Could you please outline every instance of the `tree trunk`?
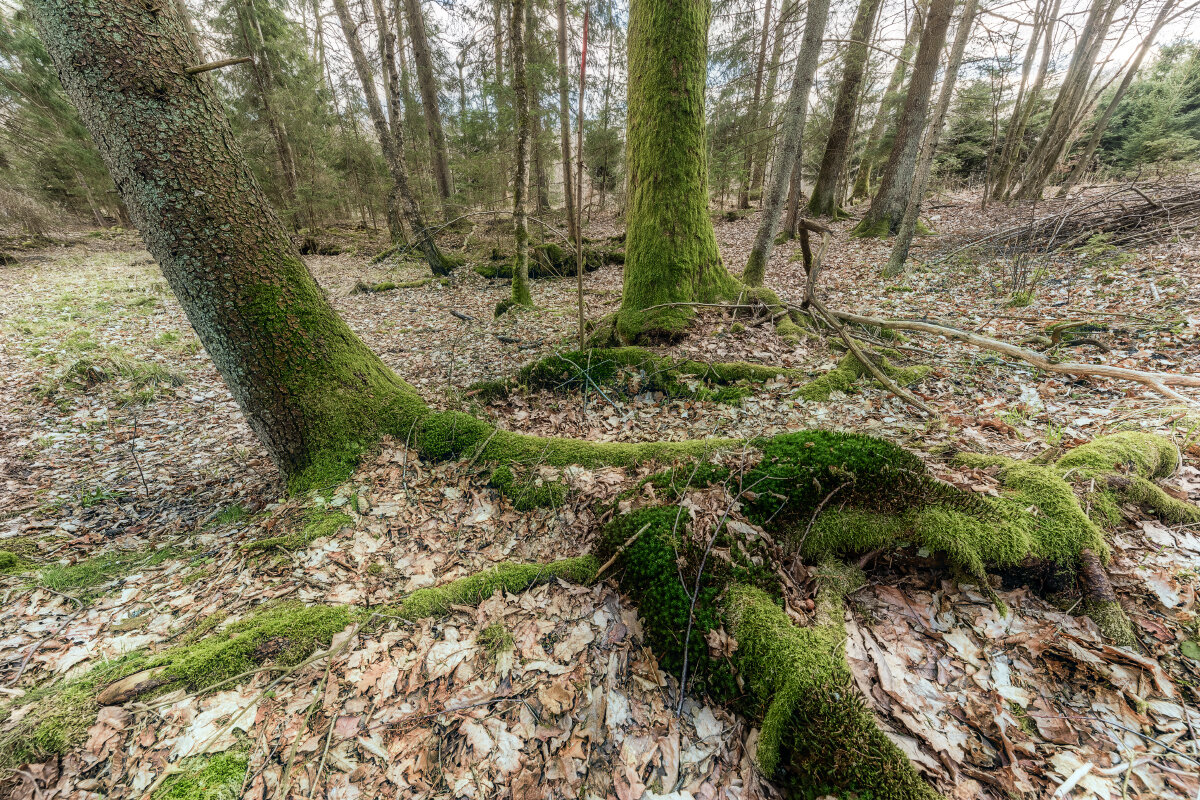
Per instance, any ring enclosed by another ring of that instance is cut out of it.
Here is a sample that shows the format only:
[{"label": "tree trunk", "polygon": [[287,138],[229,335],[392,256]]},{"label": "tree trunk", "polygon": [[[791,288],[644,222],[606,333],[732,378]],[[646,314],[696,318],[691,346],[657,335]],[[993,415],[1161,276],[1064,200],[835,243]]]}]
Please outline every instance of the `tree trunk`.
[{"label": "tree trunk", "polygon": [[[532,163],[533,194],[535,213],[540,216],[550,210],[549,183],[542,146],[543,140],[542,129],[543,110],[542,106],[543,86],[540,70],[535,70],[536,79],[530,81],[528,77],[529,71],[526,67],[527,89],[529,97],[527,105],[530,116],[530,155]],[[539,18],[534,1],[526,0],[525,35],[525,64],[540,63],[541,50],[538,44]]]},{"label": "tree trunk", "polygon": [[601,175],[599,208],[600,212],[605,209],[606,193],[610,188],[611,177],[609,171],[609,149],[607,145],[607,136],[609,128],[611,99],[613,76],[613,55],[615,36],[615,29],[610,18],[608,29],[608,47],[601,119],[601,140],[605,143],[604,160],[601,166]]},{"label": "tree trunk", "polygon": [[336,314],[296,250],[238,148],[211,77],[184,73],[198,58],[173,4],[130,3],[125,0],[36,0],[27,4],[68,96],[74,102],[149,249],[252,428],[278,467],[297,485],[323,485],[357,459],[370,441],[384,433],[406,431],[426,409],[418,393],[393,374]]},{"label": "tree trunk", "polygon": [[[1006,128],[1007,132],[988,194],[994,200],[1003,196],[1016,154],[1020,147],[1020,139],[1023,134],[1024,108],[1027,103],[1027,84],[1034,64],[1039,42],[1045,31],[1047,38],[1034,86],[1040,93],[1040,81],[1049,60],[1052,38],[1053,21],[1051,14],[1056,14],[1060,0],[1055,0],[1054,11],[1050,11],[1050,0],[1039,0],[1034,19],[1034,25],[1022,64],[1022,76]],[[1030,103],[1035,99],[1034,92],[1030,90],[1028,99]]]},{"label": "tree trunk", "polygon": [[1078,181],[1087,170],[1101,139],[1117,109],[1119,104],[1135,77],[1145,56],[1168,19],[1175,6],[1175,0],[1167,0],[1163,5],[1152,27],[1143,40],[1135,56],[1101,116],[1096,122],[1091,135],[1080,157],[1059,190],[1059,196],[1065,195]]},{"label": "tree trunk", "polygon": [[567,54],[566,0],[557,0],[557,13],[558,35],[557,39],[558,61],[558,83],[559,105],[560,137],[563,182],[568,233],[574,245],[579,241],[579,234],[576,222],[575,209],[575,197],[571,165],[569,92]]},{"label": "tree trunk", "polygon": [[882,172],[879,187],[864,218],[855,229],[857,235],[880,236],[895,233],[905,212],[909,191],[914,175],[918,153],[929,114],[929,102],[954,6],[954,0],[931,0],[903,106],[897,122],[895,137],[889,158]]},{"label": "tree trunk", "polygon": [[[761,126],[770,127],[775,93],[778,81],[779,68],[788,30],[797,12],[797,0],[784,0],[779,17],[775,26],[771,57],[762,98],[762,109],[760,114]],[[765,180],[766,169],[770,148],[776,137],[773,132],[770,136],[765,133],[757,139],[757,150],[754,157],[753,172],[751,183],[751,193],[761,196]]]},{"label": "tree trunk", "polygon": [[1015,195],[1023,199],[1034,199],[1040,197],[1047,181],[1057,166],[1070,136],[1073,124],[1086,94],[1087,86],[1113,17],[1122,0],[1093,0],[1066,74],[1056,97],[1045,130],[1025,162],[1028,166]]},{"label": "tree trunk", "polygon": [[[403,134],[401,126],[389,127],[379,100],[370,68],[357,33],[357,27],[351,17],[345,0],[334,0],[334,5],[363,90],[369,113],[394,184],[394,190],[388,202],[398,204],[412,231],[414,237],[433,273],[437,275],[449,274],[454,265],[441,254],[426,225],[410,186],[408,172],[403,157]],[[393,240],[397,232],[393,229]]]},{"label": "tree trunk", "polygon": [[531,307],[532,301],[529,284],[528,265],[528,235],[525,204],[526,192],[527,152],[530,128],[526,80],[524,28],[525,20],[525,0],[512,0],[510,31],[510,49],[513,72],[514,101],[516,116],[515,174],[513,190],[513,208],[515,243],[516,248],[511,285],[511,303]]},{"label": "tree trunk", "polygon": [[829,0],[809,0],[804,31],[787,104],[782,115],[783,141],[776,158],[770,188],[764,200],[762,217],[743,275],[743,282],[750,286],[761,286],[774,243],[774,238],[784,206],[786,194],[794,171],[800,160],[809,94],[813,82],[828,16]]},{"label": "tree trunk", "polygon": [[850,155],[858,104],[869,53],[869,43],[882,0],[861,0],[850,33],[851,43],[847,45],[842,77],[832,116],[829,136],[808,207],[810,214],[836,217],[841,211],[838,189]]},{"label": "tree trunk", "polygon": [[739,208],[747,210],[750,206],[750,196],[756,140],[765,134],[759,129],[761,124],[761,103],[764,75],[766,64],[768,35],[770,29],[772,0],[767,0],[762,23],[755,82],[750,106],[747,116],[747,130],[744,160],[744,172],[738,204]]},{"label": "tree trunk", "polygon": [[922,199],[932,167],[933,160],[951,101],[958,73],[975,18],[979,0],[966,0],[958,26],[947,64],[938,99],[922,145],[907,203],[884,275],[890,277],[900,274],[903,270],[917,225]]},{"label": "tree trunk", "polygon": [[452,190],[448,151],[439,108],[437,85],[433,69],[432,59],[419,0],[404,0],[410,41],[412,45],[427,134],[430,143],[433,171],[445,218],[449,218],[447,206]]},{"label": "tree trunk", "polygon": [[929,6],[929,0],[918,0],[914,18],[911,22],[906,35],[906,39],[878,107],[866,140],[851,196],[852,200],[869,197],[871,193],[871,181],[873,170],[878,159],[880,144],[891,118],[900,89],[905,79],[915,49],[923,27],[922,21]]},{"label": "tree trunk", "polygon": [[[282,123],[275,109],[271,97],[272,81],[268,73],[269,67],[256,22],[253,18],[253,4],[247,2],[236,6],[239,28],[247,54],[253,59],[250,69],[264,120],[274,143],[283,179],[284,200],[290,210],[297,210],[297,187],[298,183],[293,152]],[[247,18],[254,23],[255,33],[251,35]],[[185,26],[189,18],[184,17]]]},{"label": "tree trunk", "polygon": [[708,33],[712,6],[705,0],[631,0],[628,29],[627,173],[628,179],[626,260],[622,304],[616,320],[617,337],[628,342],[643,338],[672,338],[681,334],[694,312],[686,306],[648,309],[666,303],[708,301],[731,298],[738,293],[737,283],[722,264],[709,212],[704,108]]}]

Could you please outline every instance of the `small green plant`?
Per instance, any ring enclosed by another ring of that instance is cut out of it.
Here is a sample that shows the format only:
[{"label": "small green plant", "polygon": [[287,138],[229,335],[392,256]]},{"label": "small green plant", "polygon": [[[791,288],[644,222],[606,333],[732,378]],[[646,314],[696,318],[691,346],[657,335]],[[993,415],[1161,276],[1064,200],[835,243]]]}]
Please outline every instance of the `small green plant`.
[{"label": "small green plant", "polygon": [[515,647],[515,640],[511,632],[506,629],[503,624],[496,621],[481,631],[478,638],[478,643],[492,660],[502,653],[511,650]]},{"label": "small green plant", "polygon": [[129,495],[128,490],[120,489],[111,489],[101,486],[82,494],[80,498],[80,504],[82,508],[89,508],[111,500],[116,500]]}]

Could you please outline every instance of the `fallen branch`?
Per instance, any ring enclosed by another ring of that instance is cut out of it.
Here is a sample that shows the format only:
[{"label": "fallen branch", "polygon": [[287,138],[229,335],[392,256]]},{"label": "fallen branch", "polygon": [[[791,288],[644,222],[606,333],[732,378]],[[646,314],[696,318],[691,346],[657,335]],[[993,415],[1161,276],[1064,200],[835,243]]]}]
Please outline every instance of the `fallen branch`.
[{"label": "fallen branch", "polygon": [[236,65],[248,63],[252,63],[253,59],[250,57],[241,57],[237,58],[231,58],[185,68],[185,73],[192,75]]},{"label": "fallen branch", "polygon": [[1171,399],[1193,406],[1198,403],[1168,387],[1174,386],[1200,387],[1200,376],[1170,373],[1147,372],[1108,365],[1097,365],[1072,362],[1053,362],[1035,351],[988,337],[932,322],[904,319],[892,320],[833,310],[832,315],[843,321],[884,329],[917,331],[952,338],[1025,361],[1047,372],[1083,376],[1096,376],[1140,383]]}]

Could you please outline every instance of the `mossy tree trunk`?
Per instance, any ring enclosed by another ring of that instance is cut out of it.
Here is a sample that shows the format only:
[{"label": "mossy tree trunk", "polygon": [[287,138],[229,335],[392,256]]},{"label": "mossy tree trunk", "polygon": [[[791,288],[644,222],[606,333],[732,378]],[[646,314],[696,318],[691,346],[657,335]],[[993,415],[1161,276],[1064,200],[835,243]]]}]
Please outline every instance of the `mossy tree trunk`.
[{"label": "mossy tree trunk", "polygon": [[[815,73],[828,16],[829,0],[810,0],[801,45],[791,88],[781,122],[784,131],[783,140],[775,160],[774,172],[763,205],[763,212],[742,279],[748,286],[761,286],[774,243],[774,239],[784,205],[790,181],[794,179],[795,166],[799,163],[809,95]],[[796,179],[796,192],[800,190]]]},{"label": "mossy tree trunk", "polygon": [[904,104],[898,117],[894,140],[888,160],[881,174],[880,183],[867,212],[855,230],[858,235],[884,236],[896,233],[905,210],[921,143],[929,116],[929,103],[954,6],[954,0],[931,0],[906,93]]},{"label": "mossy tree trunk", "polygon": [[[798,6],[796,0],[785,0],[774,28],[774,38],[759,117],[762,126],[770,126],[774,105],[773,100],[777,86],[784,45],[797,14]],[[761,195],[765,180],[767,163],[774,136],[762,135],[757,138],[757,149],[754,157],[751,193]]]},{"label": "mossy tree trunk", "polygon": [[515,246],[516,250],[511,285],[511,303],[526,306],[532,305],[529,283],[528,256],[528,232],[526,218],[527,153],[530,128],[526,74],[524,32],[526,0],[512,0],[510,32],[510,48],[513,71],[514,102],[517,122],[515,151],[516,169],[513,188]]},{"label": "mossy tree trunk", "polygon": [[754,157],[757,149],[755,141],[764,135],[762,129],[762,94],[767,55],[767,44],[771,22],[772,0],[766,0],[757,61],[755,82],[751,102],[746,121],[747,127],[746,145],[744,156],[744,174],[738,200],[738,208],[745,209],[750,208],[752,182],[754,166]]},{"label": "mossy tree trunk", "polygon": [[868,44],[873,32],[882,0],[861,0],[849,36],[851,43],[847,45],[842,76],[831,121],[829,134],[816,181],[813,187],[808,207],[810,213],[821,216],[836,216],[841,210],[841,200],[837,190],[849,159],[854,131],[854,125],[869,53]]},{"label": "mossy tree trunk", "polygon": [[[445,275],[452,271],[452,263],[442,255],[426,224],[410,184],[408,170],[404,160],[404,142],[403,125],[389,125],[378,97],[372,72],[357,32],[357,25],[350,13],[345,0],[334,0],[334,4],[364,95],[366,102],[383,154],[394,184],[394,190],[389,197],[389,205],[398,205],[412,232],[417,244],[435,275]],[[393,228],[393,240],[398,240],[397,231]],[[389,217],[390,225],[395,215],[394,211]]]},{"label": "mossy tree trunk", "polygon": [[737,294],[737,283],[722,264],[708,208],[707,159],[704,110],[708,33],[711,11],[709,0],[632,0],[628,30],[627,171],[627,239],[623,297],[616,324],[617,336],[625,341],[678,335],[695,312],[685,307],[649,308],[665,304],[727,299]]},{"label": "mossy tree trunk", "polygon": [[65,89],[91,134],[133,219],[202,342],[259,439],[284,474],[295,475],[334,460],[351,461],[382,432],[404,430],[425,407],[416,392],[393,374],[338,316],[304,264],[238,148],[210,76],[185,74],[198,59],[184,24],[172,5],[131,3],[120,0],[36,0],[28,6]]}]

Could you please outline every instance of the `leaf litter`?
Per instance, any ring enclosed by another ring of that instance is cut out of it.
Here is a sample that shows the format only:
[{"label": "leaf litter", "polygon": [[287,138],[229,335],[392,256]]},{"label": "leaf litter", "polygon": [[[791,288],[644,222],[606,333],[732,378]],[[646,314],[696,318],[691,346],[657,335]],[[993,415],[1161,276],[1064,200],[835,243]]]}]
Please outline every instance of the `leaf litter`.
[{"label": "leaf litter", "polygon": [[[643,475],[617,470],[565,470],[572,492],[560,508],[520,512],[490,487],[479,464],[430,464],[391,439],[325,503],[350,515],[352,523],[299,549],[250,554],[238,546],[292,530],[312,498],[282,499],[282,487],[145,253],[132,237],[68,241],[5,271],[0,324],[2,504],[0,545],[45,568],[74,568],[101,554],[120,554],[112,571],[95,570],[81,604],[30,572],[3,577],[0,678],[12,712],[0,728],[20,717],[24,694],[131,653],[163,651],[199,629],[222,630],[264,602],[294,600],[372,608],[503,561],[547,561],[584,552],[601,522],[597,510]],[[244,797],[478,797],[752,798],[778,794],[751,766],[756,730],[737,715],[693,697],[674,715],[678,676],[664,674],[645,644],[636,611],[608,584],[582,588],[558,582],[415,623],[392,620],[335,636],[334,654],[285,675],[259,672],[199,697],[180,690],[148,701],[102,707],[80,743],[60,759],[23,766],[5,785],[12,797],[142,797],[187,758],[205,752],[240,752],[248,760]],[[1127,524],[1114,535],[1113,581],[1139,633],[1139,652],[1108,647],[1091,621],[1058,608],[1021,586],[997,587],[1010,613],[1002,615],[980,587],[955,580],[917,551],[882,557],[850,603],[847,651],[858,685],[893,738],[948,797],[992,797],[1053,791],[1074,778],[1070,796],[1193,798],[1200,789],[1200,657],[1196,612],[1200,531],[1143,520],[1126,508]],[[936,369],[916,390],[945,416],[941,424],[918,420],[884,391],[866,385],[821,404],[793,398],[799,379],[769,381],[739,407],[658,397],[518,395],[480,408],[462,391],[476,380],[510,374],[523,363],[571,345],[569,281],[537,281],[539,312],[490,317],[507,287],[464,270],[452,283],[349,296],[358,279],[415,278],[350,255],[310,258],[314,271],[356,331],[438,407],[474,409],[515,430],[602,440],[684,439],[702,435],[759,435],[814,426],[863,430],[929,454],[934,472],[965,489],[994,494],[998,482],[987,471],[950,468],[937,455],[949,448],[983,449],[1022,458],[1128,426],[1176,436],[1186,463],[1167,488],[1195,502],[1200,495],[1192,417],[1135,386],[1047,377],[949,341],[913,341],[908,354]],[[1116,320],[1135,296],[1139,321],[1109,325],[1109,350],[1088,359],[1138,368],[1196,371],[1200,261],[1186,243],[1146,249],[1120,265],[1120,283],[1102,283],[1108,264],[1064,259],[1049,264],[1031,304],[1014,311],[1002,289],[1005,264],[961,264],[913,270],[897,289],[874,277],[886,245],[847,238],[841,225],[823,280],[829,306],[884,315],[935,317],[1016,342],[1078,308]],[[839,358],[820,338],[789,347],[765,325],[738,331],[721,312],[703,312],[696,332],[671,348],[676,356],[769,363],[819,375]],[[142,386],[122,375],[77,388],[54,384],[69,359],[98,348],[173,370],[187,380]],[[589,314],[597,316],[619,305],[620,270],[609,266],[589,276]],[[803,277],[788,245],[779,248],[768,274],[783,296],[795,298]],[[717,225],[727,263],[743,261],[754,219]],[[976,210],[953,198],[936,227],[948,232],[978,224]],[[493,647],[497,625],[512,645]],[[737,646],[716,636],[713,652]]]}]

